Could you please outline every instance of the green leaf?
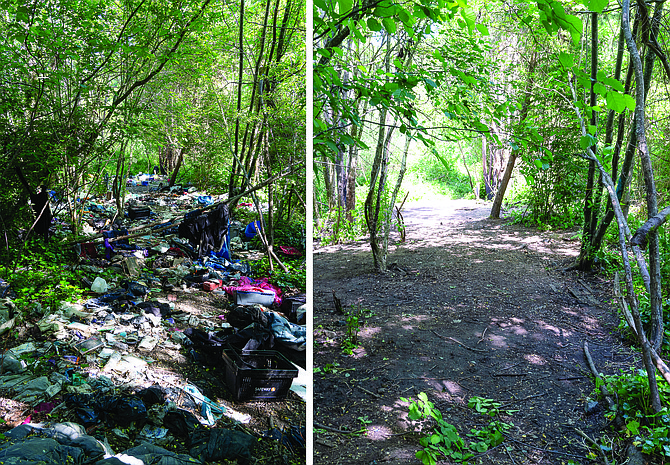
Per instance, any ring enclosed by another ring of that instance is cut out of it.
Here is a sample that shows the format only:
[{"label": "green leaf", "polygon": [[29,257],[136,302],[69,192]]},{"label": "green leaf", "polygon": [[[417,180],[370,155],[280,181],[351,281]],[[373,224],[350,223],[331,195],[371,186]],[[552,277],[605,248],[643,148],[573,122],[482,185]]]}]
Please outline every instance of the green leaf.
[{"label": "green leaf", "polygon": [[390,17],[387,17],[382,20],[384,27],[389,34],[394,34],[396,31],[396,24],[394,19]]},{"label": "green leaf", "polygon": [[570,25],[566,28],[570,34],[573,40],[573,44],[576,46],[579,44],[583,27],[582,21],[578,17],[571,15],[566,15],[566,21]]},{"label": "green leaf", "polygon": [[598,13],[602,13],[603,9],[608,5],[609,1],[610,0],[590,0],[589,2],[588,0],[588,5],[586,5],[589,10]]},{"label": "green leaf", "polygon": [[568,70],[572,68],[573,67],[574,59],[573,55],[569,54],[565,52],[561,52],[558,57],[561,64],[564,69],[564,70]]},{"label": "green leaf", "polygon": [[607,92],[607,88],[602,84],[600,82],[596,82],[594,85],[594,92],[602,96],[605,96]]},{"label": "green leaf", "polygon": [[534,162],[535,166],[539,169],[542,169],[543,165],[541,161],[537,159],[535,159]]},{"label": "green leaf", "polygon": [[602,79],[602,82],[606,85],[619,92],[624,92],[624,86],[619,80],[612,78],[606,77]]},{"label": "green leaf", "polygon": [[631,96],[627,94],[623,94],[624,96],[624,100],[626,107],[632,111],[634,111],[636,106],[636,102],[634,98]]},{"label": "green leaf", "polygon": [[634,420],[628,423],[627,423],[626,427],[631,434],[634,435],[638,435],[638,434],[640,423]]},{"label": "green leaf", "polygon": [[402,22],[407,25],[411,26],[413,23],[411,17],[406,10],[402,9],[401,8],[397,15],[401,22]]},{"label": "green leaf", "polygon": [[336,144],[333,142],[329,140],[325,140],[324,142],[333,152],[338,153],[339,151],[339,150]]},{"label": "green leaf", "polygon": [[477,24],[476,27],[482,36],[489,36],[489,32],[487,27],[483,24]]},{"label": "green leaf", "polygon": [[424,81],[429,88],[433,89],[437,87],[437,84],[433,80],[429,78],[425,78]]},{"label": "green leaf", "polygon": [[592,135],[588,134],[583,136],[580,139],[580,147],[582,150],[586,150],[590,147],[594,145],[598,141]]},{"label": "green leaf", "polygon": [[413,421],[417,421],[417,420],[421,419],[421,414],[416,404],[412,404],[409,409],[408,418]]},{"label": "green leaf", "polygon": [[353,0],[338,0],[339,10],[339,14],[342,15],[346,14],[352,10],[353,4]]},{"label": "green leaf", "polygon": [[368,18],[367,23],[368,28],[373,31],[376,32],[380,31],[382,29],[382,25],[374,18]]},{"label": "green leaf", "polygon": [[389,91],[387,92],[392,92],[398,89],[398,84],[394,82],[389,82],[384,84],[384,90]]}]

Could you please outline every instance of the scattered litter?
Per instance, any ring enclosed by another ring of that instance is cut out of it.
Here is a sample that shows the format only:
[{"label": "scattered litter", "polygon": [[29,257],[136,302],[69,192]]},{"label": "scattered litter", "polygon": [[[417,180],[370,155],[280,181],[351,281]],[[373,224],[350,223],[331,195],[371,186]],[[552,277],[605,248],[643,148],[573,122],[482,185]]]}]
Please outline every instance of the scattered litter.
[{"label": "scattered litter", "polygon": [[[305,314],[305,300],[293,289],[278,287],[269,277],[251,277],[252,266],[262,254],[251,239],[261,229],[261,221],[248,221],[254,209],[244,209],[245,221],[232,220],[223,196],[209,195],[184,185],[169,189],[157,184],[167,178],[142,174],[130,178],[125,212],[117,215],[114,201],[106,195],[93,199],[81,198],[84,234],[89,234],[86,242],[73,246],[78,262],[62,264],[63,269],[78,274],[73,282],[82,289],[83,299],[77,303],[32,301],[18,310],[14,302],[17,296],[10,284],[0,278],[0,335],[10,330],[22,335],[15,347],[5,346],[0,356],[0,394],[10,401],[27,403],[16,423],[26,423],[0,435],[0,455],[5,463],[90,463],[115,465],[148,463],[180,465],[228,460],[249,462],[261,433],[247,434],[226,428],[253,429],[252,416],[230,402],[284,400],[291,391],[306,399],[305,371],[287,361],[282,352],[304,361],[307,329],[295,323]],[[164,369],[173,361],[196,364],[218,378],[212,385],[225,392],[209,391],[211,384]],[[140,445],[114,454],[105,438]],[[275,250],[291,260],[304,255],[300,250],[277,244]],[[213,304],[204,310],[192,303],[191,294],[199,294]],[[62,415],[75,419],[76,423],[36,423]],[[273,429],[267,437],[295,435],[292,429]],[[304,455],[298,440],[290,450]],[[181,445],[180,453],[167,451],[177,444]]]}]

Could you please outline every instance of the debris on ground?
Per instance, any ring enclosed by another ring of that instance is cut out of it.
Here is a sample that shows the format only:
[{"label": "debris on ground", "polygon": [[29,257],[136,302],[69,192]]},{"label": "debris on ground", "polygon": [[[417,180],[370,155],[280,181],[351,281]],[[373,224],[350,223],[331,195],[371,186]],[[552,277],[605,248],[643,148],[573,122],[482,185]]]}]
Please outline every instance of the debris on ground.
[{"label": "debris on ground", "polygon": [[[10,281],[0,280],[0,414],[0,451],[6,463],[78,463],[157,463],[174,464],[247,462],[282,457],[283,463],[305,463],[306,334],[304,288],[277,283],[260,264],[264,254],[244,232],[253,214],[243,206],[240,221],[230,212],[224,198],[178,186],[170,188],[160,175],[139,175],[130,179],[125,214],[119,218],[114,201],[102,198],[87,201],[84,215],[86,240],[63,245],[73,248],[76,260],[62,267],[80,274],[85,297],[76,303],[65,301],[46,307],[35,301],[29,311],[18,311]],[[304,270],[304,252],[287,245],[278,250],[295,268]],[[66,237],[67,229],[61,224],[54,240]]]}]

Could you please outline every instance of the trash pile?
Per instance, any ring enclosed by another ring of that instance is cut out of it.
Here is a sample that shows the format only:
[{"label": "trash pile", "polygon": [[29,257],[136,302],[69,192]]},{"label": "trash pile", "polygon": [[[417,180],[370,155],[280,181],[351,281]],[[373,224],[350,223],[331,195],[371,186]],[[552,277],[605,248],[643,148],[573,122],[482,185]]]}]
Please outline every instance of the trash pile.
[{"label": "trash pile", "polygon": [[[36,302],[29,313],[19,314],[12,299],[11,284],[0,280],[0,333],[4,349],[0,359],[0,412],[12,411],[11,419],[4,418],[11,429],[0,435],[0,453],[5,463],[71,463],[111,463],[148,463],[177,464],[215,462],[225,459],[246,463],[253,457],[260,437],[281,445],[291,453],[304,454],[304,402],[281,404],[284,399],[306,398],[305,350],[306,346],[305,295],[296,289],[278,287],[266,276],[253,276],[252,263],[263,255],[249,245],[260,224],[235,221],[220,198],[178,188],[131,194],[124,217],[113,222],[115,208],[105,199],[89,202],[85,213],[87,240],[73,245],[79,262],[62,267],[82,272],[86,298],[76,303],[62,302],[58,308],[43,308]],[[247,408],[246,402],[266,402],[271,428],[255,417],[259,408]],[[281,254],[301,260],[300,250],[281,245]],[[132,181],[147,185],[155,180],[139,178]]]}]

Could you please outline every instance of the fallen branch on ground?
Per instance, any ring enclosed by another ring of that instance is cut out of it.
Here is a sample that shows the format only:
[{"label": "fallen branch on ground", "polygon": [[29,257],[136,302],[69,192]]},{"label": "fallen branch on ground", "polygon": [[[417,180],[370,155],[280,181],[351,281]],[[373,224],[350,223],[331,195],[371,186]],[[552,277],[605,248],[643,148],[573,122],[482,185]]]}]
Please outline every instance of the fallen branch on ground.
[{"label": "fallen branch on ground", "polygon": [[599,382],[596,382],[602,394],[605,398],[608,404],[610,410],[617,412],[615,419],[615,425],[620,429],[624,426],[621,418],[617,411],[616,404],[613,400],[605,384],[597,370],[590,354],[588,347],[588,342],[585,340],[583,344],[583,348],[586,360],[589,367],[593,375]]},{"label": "fallen branch on ground", "polygon": [[452,341],[467,349],[476,352],[485,353],[488,351],[486,350],[473,348],[466,345],[462,343],[453,337],[443,336],[436,332],[436,331],[432,330],[433,333],[437,336],[443,339]]}]

